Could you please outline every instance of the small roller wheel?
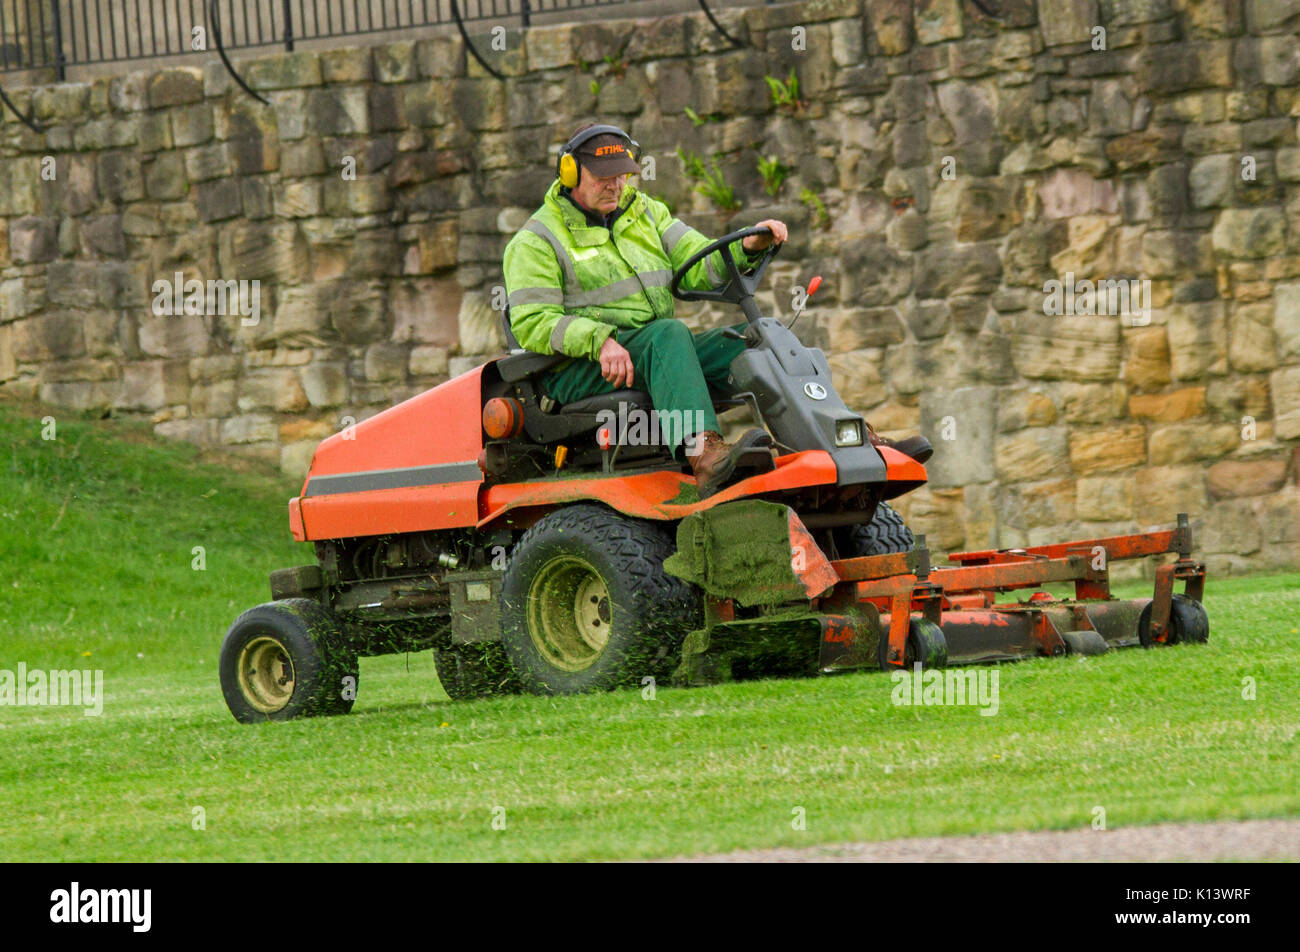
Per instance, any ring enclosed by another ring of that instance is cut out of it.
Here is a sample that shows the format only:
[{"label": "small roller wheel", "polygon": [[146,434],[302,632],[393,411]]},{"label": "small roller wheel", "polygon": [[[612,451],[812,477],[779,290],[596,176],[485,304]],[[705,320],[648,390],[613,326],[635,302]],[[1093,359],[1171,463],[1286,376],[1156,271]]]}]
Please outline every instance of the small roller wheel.
[{"label": "small roller wheel", "polygon": [[1108,652],[1111,648],[1099,632],[1091,629],[1061,632],[1061,634],[1069,653],[1088,656],[1100,655]]},{"label": "small roller wheel", "polygon": [[1157,644],[1207,643],[1209,635],[1208,615],[1201,603],[1184,595],[1174,594],[1172,599],[1169,628],[1160,639],[1152,637],[1151,627],[1152,603],[1148,604],[1143,610],[1138,621],[1138,638],[1144,649]]},{"label": "small roller wheel", "polygon": [[[918,662],[924,667],[942,668],[947,664],[947,643],[941,628],[924,618],[912,617],[909,621],[909,628],[905,651],[903,669],[909,670]],[[895,666],[889,663],[889,633],[886,627],[882,632],[878,649],[878,662],[881,670],[894,670]]]}]

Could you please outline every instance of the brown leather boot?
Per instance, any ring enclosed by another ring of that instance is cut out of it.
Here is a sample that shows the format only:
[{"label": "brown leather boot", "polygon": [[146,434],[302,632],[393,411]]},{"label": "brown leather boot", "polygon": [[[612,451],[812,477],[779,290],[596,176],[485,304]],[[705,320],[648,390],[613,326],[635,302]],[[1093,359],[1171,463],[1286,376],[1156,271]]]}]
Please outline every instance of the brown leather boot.
[{"label": "brown leather boot", "polygon": [[868,439],[871,444],[875,446],[884,445],[892,448],[896,445],[893,440],[880,436],[874,428],[869,422],[864,421],[867,431]]},{"label": "brown leather boot", "polygon": [[706,499],[720,490],[735,474],[738,466],[748,469],[770,470],[774,466],[771,456],[771,436],[761,429],[753,428],[746,431],[735,444],[727,444],[717,431],[706,431],[687,441],[686,455],[696,479],[700,500]]}]

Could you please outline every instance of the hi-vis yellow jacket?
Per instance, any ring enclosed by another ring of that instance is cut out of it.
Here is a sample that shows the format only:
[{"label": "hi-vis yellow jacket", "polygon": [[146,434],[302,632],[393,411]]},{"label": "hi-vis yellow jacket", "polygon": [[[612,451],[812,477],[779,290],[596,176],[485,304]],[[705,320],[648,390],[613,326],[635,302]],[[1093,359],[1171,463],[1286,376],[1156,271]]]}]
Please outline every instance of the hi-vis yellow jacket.
[{"label": "hi-vis yellow jacket", "polygon": [[[586,215],[562,192],[558,178],[548,190],[543,204],[508,243],[503,262],[512,331],[523,348],[545,354],[562,353],[571,357],[597,359],[603,342],[619,329],[633,329],[674,314],[674,302],[669,287],[673,271],[712,240],[673,217],[664,203],[632,187],[625,187],[612,229],[590,223]],[[690,270],[680,285],[684,290],[706,290],[726,284],[726,267],[717,251]],[[753,265],[762,253],[748,254],[737,240],[731,248],[742,271]]]}]

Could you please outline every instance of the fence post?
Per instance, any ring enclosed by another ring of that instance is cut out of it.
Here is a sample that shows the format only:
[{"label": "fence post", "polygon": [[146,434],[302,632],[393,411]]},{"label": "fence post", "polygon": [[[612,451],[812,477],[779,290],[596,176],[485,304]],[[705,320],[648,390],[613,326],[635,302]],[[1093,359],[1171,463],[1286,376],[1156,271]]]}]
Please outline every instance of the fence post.
[{"label": "fence post", "polygon": [[530,26],[530,11],[529,0],[521,0],[521,27],[526,28]]},{"label": "fence post", "polygon": [[62,48],[62,33],[61,16],[59,6],[59,0],[50,0],[52,15],[52,35],[56,81],[64,82],[66,78],[66,62],[64,52]]},{"label": "fence post", "polygon": [[283,0],[283,11],[285,23],[284,43],[287,52],[293,52],[294,48],[294,44],[292,20],[291,0]]}]

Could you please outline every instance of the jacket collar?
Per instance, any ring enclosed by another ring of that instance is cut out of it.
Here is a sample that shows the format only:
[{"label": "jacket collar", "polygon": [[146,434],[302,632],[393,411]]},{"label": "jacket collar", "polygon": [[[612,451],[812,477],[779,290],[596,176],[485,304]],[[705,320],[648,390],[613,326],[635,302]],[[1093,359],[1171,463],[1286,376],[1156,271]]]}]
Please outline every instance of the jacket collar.
[{"label": "jacket collar", "polygon": [[[603,245],[608,239],[610,231],[597,216],[582,209],[562,191],[563,187],[557,178],[548,191],[544,202],[557,212],[572,236],[574,244],[579,247]],[[645,199],[639,191],[631,186],[626,186],[620,200],[619,209],[605,219],[613,217],[612,228],[615,234],[620,234],[645,211]]]}]

